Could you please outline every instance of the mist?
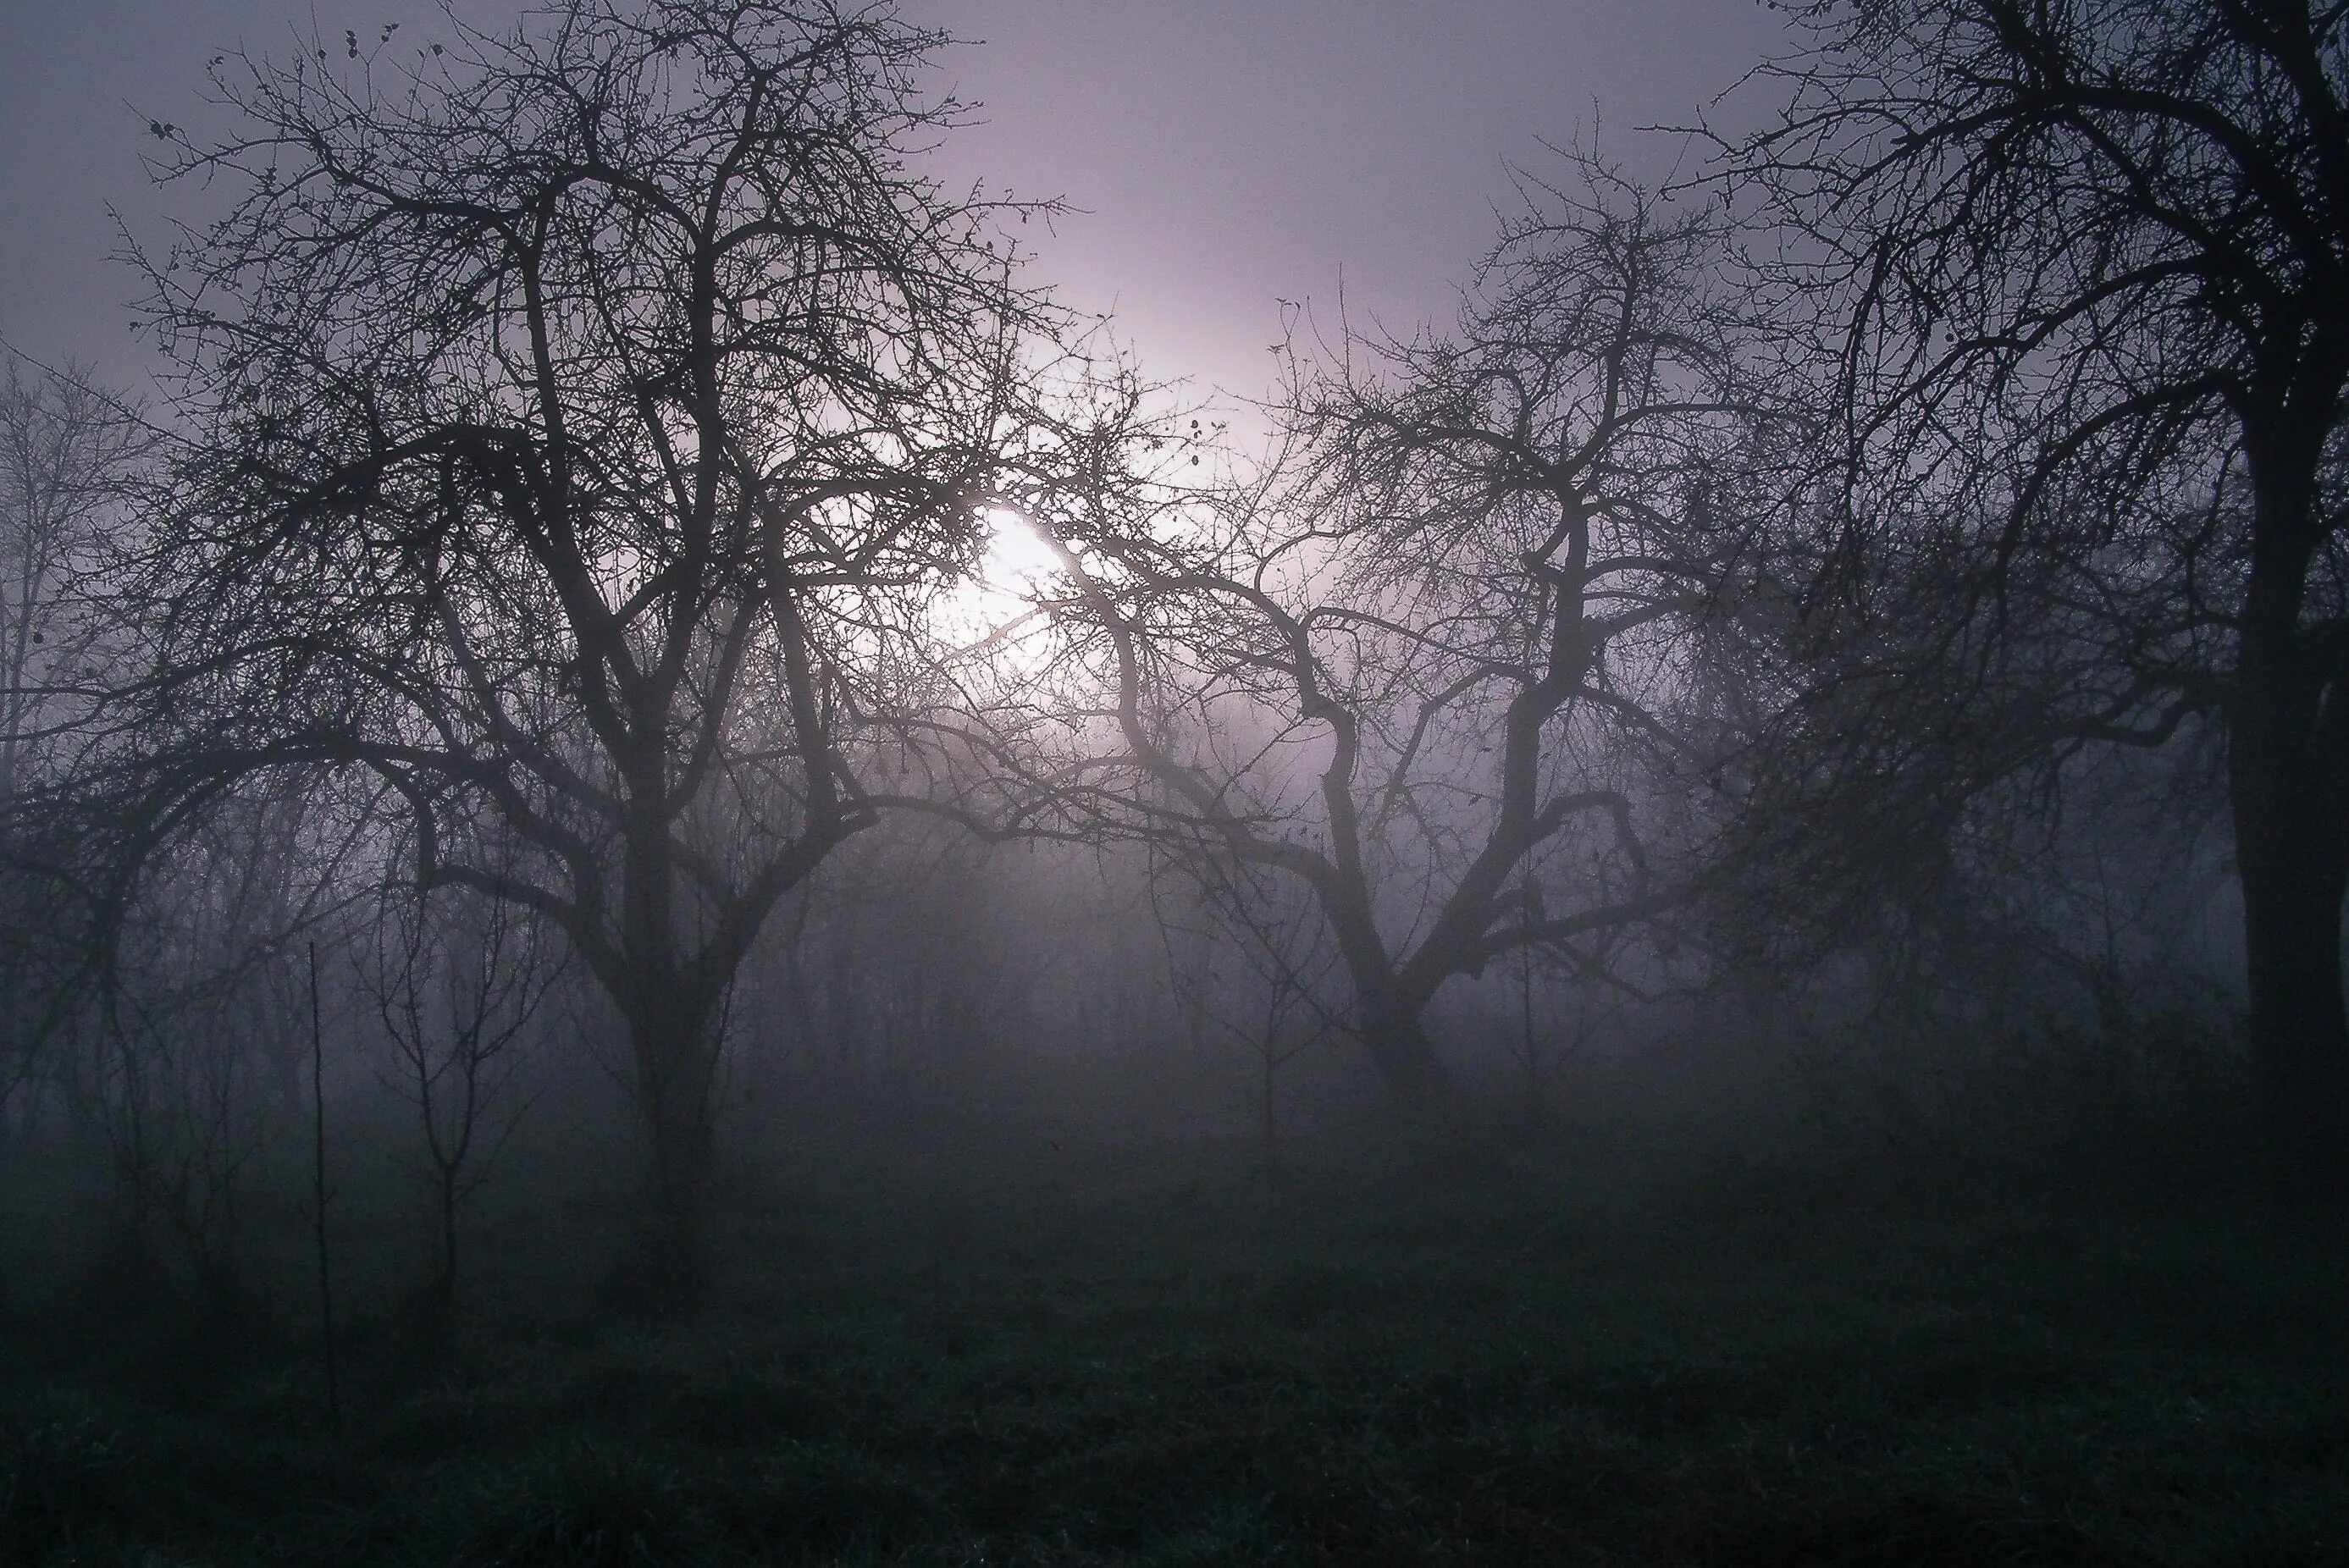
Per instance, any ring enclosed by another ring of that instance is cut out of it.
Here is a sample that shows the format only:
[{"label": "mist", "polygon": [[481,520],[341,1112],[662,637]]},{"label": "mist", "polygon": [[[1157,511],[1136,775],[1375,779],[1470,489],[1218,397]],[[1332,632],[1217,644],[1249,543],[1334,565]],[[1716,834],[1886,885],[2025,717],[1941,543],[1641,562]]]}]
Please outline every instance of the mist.
[{"label": "mist", "polygon": [[[232,1563],[2333,1562],[2349,1529],[2349,1049],[2342,912],[2349,893],[2349,233],[2338,199],[2349,26],[2329,10],[1976,0],[1580,22],[1529,8],[1138,16],[787,0],[565,0],[286,21],[265,6],[128,38],[109,69],[137,99],[84,139],[61,102],[6,154],[19,271],[0,310],[0,1561]],[[88,26],[60,21],[25,57],[91,57]],[[1547,59],[1594,95],[1560,115]],[[95,283],[91,192],[115,215]]]}]

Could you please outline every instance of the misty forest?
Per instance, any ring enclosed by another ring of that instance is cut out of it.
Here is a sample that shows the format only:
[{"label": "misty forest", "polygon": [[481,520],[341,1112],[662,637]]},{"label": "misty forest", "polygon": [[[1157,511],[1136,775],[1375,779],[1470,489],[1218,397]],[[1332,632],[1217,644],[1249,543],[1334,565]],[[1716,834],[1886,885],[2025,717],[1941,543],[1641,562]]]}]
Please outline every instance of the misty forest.
[{"label": "misty forest", "polygon": [[979,115],[941,73],[967,45],[881,0],[545,0],[518,15],[455,1],[422,30],[332,15],[185,65],[181,99],[134,112],[171,225],[124,222],[117,273],[140,373],[7,348],[0,392],[0,1563],[53,1564],[2349,1563],[2349,5],[2313,0],[1809,0],[1783,7],[1786,43],[1671,126],[1558,123],[1511,181],[1442,314],[1400,322],[1326,299],[1244,302],[1277,332],[1265,389],[1172,377],[1036,273],[1088,192],[1035,201],[937,170]]}]

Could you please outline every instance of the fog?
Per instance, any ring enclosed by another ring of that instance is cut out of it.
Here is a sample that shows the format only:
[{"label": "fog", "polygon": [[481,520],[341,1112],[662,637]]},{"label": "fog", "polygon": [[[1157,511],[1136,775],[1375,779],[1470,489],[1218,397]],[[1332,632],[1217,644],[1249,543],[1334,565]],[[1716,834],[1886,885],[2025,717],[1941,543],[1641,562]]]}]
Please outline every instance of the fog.
[{"label": "fog", "polygon": [[[1542,122],[1525,88],[1558,18],[1071,14],[668,0],[564,0],[127,46],[145,169],[121,193],[113,315],[69,271],[105,160],[27,139],[7,156],[28,266],[3,305],[0,546],[0,1560],[63,1563],[2323,1562],[2342,1551],[2349,1124],[2342,909],[2349,888],[2349,235],[2337,196],[2349,29],[2333,12],[1964,0],[1716,20],[1699,48],[1622,23],[1577,35],[1601,101]],[[1185,121],[1264,170],[1178,179],[1165,142]],[[1431,128],[1411,158],[1369,103]]]}]

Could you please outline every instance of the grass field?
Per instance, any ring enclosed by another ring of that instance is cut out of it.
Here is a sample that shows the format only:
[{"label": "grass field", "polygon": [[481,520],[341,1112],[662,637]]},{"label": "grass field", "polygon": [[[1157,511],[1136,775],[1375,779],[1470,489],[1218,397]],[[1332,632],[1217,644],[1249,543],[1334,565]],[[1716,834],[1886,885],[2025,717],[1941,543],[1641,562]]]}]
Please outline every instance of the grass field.
[{"label": "grass field", "polygon": [[1597,1200],[1569,1172],[1424,1150],[1379,1164],[1311,1150],[1287,1180],[1268,1183],[1232,1156],[1074,1155],[746,1202],[728,1218],[726,1301],[691,1324],[632,1327],[597,1305],[581,1235],[517,1222],[487,1243],[461,1342],[429,1354],[401,1334],[390,1293],[358,1277],[347,1301],[342,1436],[328,1433],[299,1298],[241,1336],[163,1328],[62,1350],[54,1321],[16,1323],[0,1413],[0,1561],[15,1563],[658,1564],[800,1563],[1927,1563],[2294,1564],[2349,1562],[2349,1259],[2339,1233],[2285,1232],[2241,1213],[1927,1215],[1847,1203]]}]

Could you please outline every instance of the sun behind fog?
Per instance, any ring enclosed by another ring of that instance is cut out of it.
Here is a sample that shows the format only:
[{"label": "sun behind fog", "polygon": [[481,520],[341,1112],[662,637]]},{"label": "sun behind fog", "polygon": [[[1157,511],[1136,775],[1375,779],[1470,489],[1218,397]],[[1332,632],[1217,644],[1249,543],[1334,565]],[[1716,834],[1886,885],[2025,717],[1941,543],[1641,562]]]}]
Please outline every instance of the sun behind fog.
[{"label": "sun behind fog", "polygon": [[979,513],[987,539],[976,573],[947,588],[936,609],[937,624],[948,635],[973,645],[1001,638],[995,651],[999,655],[1016,647],[1018,624],[1031,614],[1033,595],[1061,573],[1061,563],[1053,549],[1016,510],[993,507]]},{"label": "sun behind fog", "polygon": [[1056,552],[1020,513],[1009,508],[995,508],[981,513],[981,520],[989,532],[980,575],[983,582],[996,588],[1024,593],[1059,574],[1062,567]]}]

